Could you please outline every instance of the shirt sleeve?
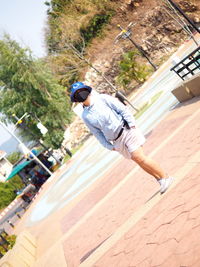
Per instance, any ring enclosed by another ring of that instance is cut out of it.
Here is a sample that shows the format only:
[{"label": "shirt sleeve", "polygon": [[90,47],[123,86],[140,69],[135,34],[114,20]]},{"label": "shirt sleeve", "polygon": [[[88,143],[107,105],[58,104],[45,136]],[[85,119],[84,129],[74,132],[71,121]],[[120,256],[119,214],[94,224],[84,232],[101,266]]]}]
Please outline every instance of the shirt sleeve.
[{"label": "shirt sleeve", "polygon": [[128,123],[129,127],[135,126],[136,124],[134,116],[132,114],[127,107],[123,104],[116,98],[109,95],[104,95],[104,100],[109,107],[114,110],[115,110],[116,113],[121,115],[126,122]]},{"label": "shirt sleeve", "polygon": [[112,150],[114,148],[113,144],[112,144],[106,140],[106,139],[101,130],[97,128],[92,125],[83,117],[83,119],[86,125],[89,129],[90,131],[97,139],[104,147],[110,150]]}]

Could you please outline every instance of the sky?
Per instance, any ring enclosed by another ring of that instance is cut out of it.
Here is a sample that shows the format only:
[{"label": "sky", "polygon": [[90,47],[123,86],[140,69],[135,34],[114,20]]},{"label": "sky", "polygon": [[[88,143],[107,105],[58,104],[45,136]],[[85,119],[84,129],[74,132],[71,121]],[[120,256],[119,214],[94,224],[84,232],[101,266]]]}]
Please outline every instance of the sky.
[{"label": "sky", "polygon": [[8,33],[12,38],[19,42],[22,46],[29,47],[32,51],[34,56],[41,57],[45,55],[44,36],[44,31],[46,19],[46,12],[48,7],[44,4],[45,0],[0,0],[0,37],[1,39],[4,32]]},{"label": "sky", "polygon": [[[48,7],[44,4],[45,0],[0,0],[0,40],[5,32],[10,35],[11,39],[15,39],[22,47],[29,47],[34,55],[32,56],[39,58],[45,56],[44,33],[44,29],[46,26],[47,15],[46,14]],[[0,125],[0,145],[11,137]]]}]

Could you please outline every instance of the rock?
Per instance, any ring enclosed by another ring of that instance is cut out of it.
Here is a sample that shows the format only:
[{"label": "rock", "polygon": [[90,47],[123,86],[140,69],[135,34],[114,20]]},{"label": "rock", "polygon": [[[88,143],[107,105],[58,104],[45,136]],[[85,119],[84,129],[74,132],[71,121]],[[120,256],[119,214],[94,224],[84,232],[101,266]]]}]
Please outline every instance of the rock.
[{"label": "rock", "polygon": [[77,116],[75,120],[70,125],[66,130],[64,136],[64,140],[62,144],[62,146],[67,148],[71,150],[73,148],[79,145],[84,142],[85,139],[90,136],[89,130],[88,129],[85,125],[83,121]]},{"label": "rock", "polygon": [[199,23],[200,21],[199,17],[194,17],[194,21],[195,23]]},{"label": "rock", "polygon": [[195,4],[191,3],[188,1],[180,1],[179,4],[180,8],[185,12],[194,12],[198,10],[198,8]]},{"label": "rock", "polygon": [[183,29],[182,28],[181,26],[174,23],[174,22],[170,22],[165,24],[164,23],[163,28],[169,32],[179,32]]},{"label": "rock", "polygon": [[112,65],[108,62],[105,62],[104,65],[105,68],[110,68],[111,66]]},{"label": "rock", "polygon": [[132,4],[133,1],[131,0],[125,0],[125,2],[124,0],[125,4],[129,5]]}]

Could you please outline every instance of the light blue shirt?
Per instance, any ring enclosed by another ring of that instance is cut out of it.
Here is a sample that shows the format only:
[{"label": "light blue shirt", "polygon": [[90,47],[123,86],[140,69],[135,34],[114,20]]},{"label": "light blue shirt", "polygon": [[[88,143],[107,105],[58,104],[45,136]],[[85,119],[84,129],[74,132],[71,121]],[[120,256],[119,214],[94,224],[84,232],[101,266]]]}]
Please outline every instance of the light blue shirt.
[{"label": "light blue shirt", "polygon": [[126,106],[120,102],[117,98],[104,94],[100,94],[96,96],[91,95],[92,105],[84,107],[84,110],[82,114],[82,118],[92,134],[95,136],[104,147],[110,150],[114,148],[112,141],[116,139],[124,123],[125,119],[130,127],[135,126],[135,120],[133,116]]}]

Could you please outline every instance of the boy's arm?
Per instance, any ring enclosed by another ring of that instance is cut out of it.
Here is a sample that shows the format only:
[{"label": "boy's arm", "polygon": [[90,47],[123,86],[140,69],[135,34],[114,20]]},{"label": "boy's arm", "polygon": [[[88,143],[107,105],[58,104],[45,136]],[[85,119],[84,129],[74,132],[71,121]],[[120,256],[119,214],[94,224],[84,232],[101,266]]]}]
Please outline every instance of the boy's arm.
[{"label": "boy's arm", "polygon": [[91,125],[88,121],[84,120],[84,121],[86,125],[89,129],[90,131],[97,139],[104,147],[110,150],[113,150],[114,148],[114,147],[111,143],[107,141],[105,137],[101,131],[101,130]]},{"label": "boy's arm", "polygon": [[123,118],[128,124],[129,127],[134,127],[136,123],[135,124],[135,119],[134,117],[125,105],[121,103],[118,99],[108,95],[104,95],[104,99],[107,104],[111,109],[115,110],[116,113],[120,114]]}]

